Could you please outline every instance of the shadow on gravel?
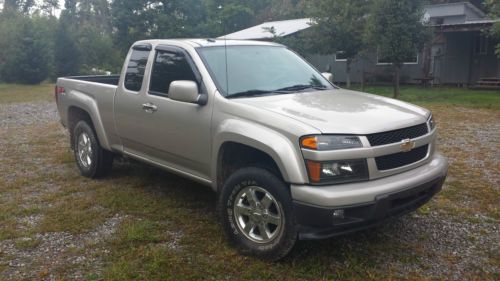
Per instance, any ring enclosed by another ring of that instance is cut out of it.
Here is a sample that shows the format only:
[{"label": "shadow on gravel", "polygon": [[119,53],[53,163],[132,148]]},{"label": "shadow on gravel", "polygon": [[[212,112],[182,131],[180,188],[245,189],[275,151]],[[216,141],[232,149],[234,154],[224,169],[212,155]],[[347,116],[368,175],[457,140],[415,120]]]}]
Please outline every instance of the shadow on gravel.
[{"label": "shadow on gravel", "polygon": [[[418,253],[407,247],[404,253],[398,250],[401,241],[392,235],[396,232],[404,232],[404,217],[390,220],[379,226],[349,234],[322,240],[316,240],[298,241],[291,254],[278,263],[284,266],[301,266],[309,264],[321,268],[328,268],[332,266],[346,266],[357,267],[367,266],[376,267],[381,256],[385,264],[390,257],[400,259],[404,256],[407,260],[415,258]],[[139,179],[143,190],[151,193],[163,200],[173,200],[177,206],[183,206],[196,217],[204,218],[203,223],[208,225],[219,224],[216,214],[216,194],[211,188],[151,166],[135,161],[127,161],[114,164],[112,175],[107,180],[116,180],[125,176]],[[418,243],[418,239],[414,236],[415,240],[410,242]],[[217,235],[223,234],[221,229]],[[207,233],[197,233],[202,236]]]}]

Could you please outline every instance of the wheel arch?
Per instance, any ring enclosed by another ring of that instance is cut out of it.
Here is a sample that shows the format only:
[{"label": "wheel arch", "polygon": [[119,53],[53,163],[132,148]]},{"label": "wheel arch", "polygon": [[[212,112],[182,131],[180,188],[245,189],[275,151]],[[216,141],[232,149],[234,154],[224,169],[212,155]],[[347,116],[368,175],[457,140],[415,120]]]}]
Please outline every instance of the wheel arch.
[{"label": "wheel arch", "polygon": [[[300,154],[289,139],[275,131],[258,125],[238,121],[232,122],[233,121],[224,123],[221,127],[226,129],[225,131],[216,133],[214,140],[214,145],[212,161],[212,167],[213,189],[217,191],[224,182],[231,170],[225,171],[224,161],[229,155],[229,159],[243,159],[240,164],[259,166],[263,163],[265,168],[276,174],[285,182],[290,183],[305,183],[307,180],[307,175],[303,166],[303,161]],[[243,165],[236,165],[237,169]]]},{"label": "wheel arch", "polygon": [[110,150],[109,142],[108,141],[101,121],[99,117],[97,109],[94,109],[91,107],[79,105],[69,105],[67,111],[67,126],[70,134],[71,146],[72,150],[74,147],[74,140],[73,131],[76,125],[80,121],[87,121],[94,131],[101,146],[106,149]]}]

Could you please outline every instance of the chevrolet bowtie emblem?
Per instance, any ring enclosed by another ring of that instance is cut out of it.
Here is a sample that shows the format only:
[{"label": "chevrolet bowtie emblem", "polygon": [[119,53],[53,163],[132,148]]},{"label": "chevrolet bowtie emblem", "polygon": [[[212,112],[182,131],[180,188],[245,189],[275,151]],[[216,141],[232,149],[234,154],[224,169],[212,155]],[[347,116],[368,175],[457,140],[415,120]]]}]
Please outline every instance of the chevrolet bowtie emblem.
[{"label": "chevrolet bowtie emblem", "polygon": [[401,145],[400,146],[402,151],[404,152],[408,152],[415,148],[415,142],[410,139],[405,139],[401,141]]}]

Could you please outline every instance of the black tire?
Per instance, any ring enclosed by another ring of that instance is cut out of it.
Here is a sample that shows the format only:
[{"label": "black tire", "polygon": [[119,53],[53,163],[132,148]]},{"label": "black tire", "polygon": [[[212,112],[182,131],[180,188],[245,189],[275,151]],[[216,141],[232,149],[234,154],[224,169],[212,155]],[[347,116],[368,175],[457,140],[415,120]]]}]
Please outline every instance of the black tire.
[{"label": "black tire", "polygon": [[[224,230],[229,239],[238,249],[241,253],[262,259],[272,261],[278,260],[286,256],[291,250],[296,243],[298,230],[295,217],[293,213],[293,208],[291,196],[287,185],[274,174],[264,169],[255,167],[247,167],[237,171],[230,176],[225,183],[219,193],[217,210]],[[240,194],[254,187],[256,187],[269,193],[275,201],[274,205],[278,204],[283,217],[280,224],[280,230],[272,240],[268,242],[260,242],[252,241],[248,233],[246,235],[239,222],[235,205],[237,201],[241,203],[240,199]]]},{"label": "black tire", "polygon": [[[98,140],[95,132],[91,126],[87,122],[82,120],[77,123],[73,131],[74,151],[75,160],[82,176],[94,179],[102,177],[108,174],[111,170],[113,162],[113,154],[101,147]],[[87,136],[91,149],[85,158],[91,161],[84,163],[82,159],[79,155],[79,145],[80,137],[84,135]]]}]

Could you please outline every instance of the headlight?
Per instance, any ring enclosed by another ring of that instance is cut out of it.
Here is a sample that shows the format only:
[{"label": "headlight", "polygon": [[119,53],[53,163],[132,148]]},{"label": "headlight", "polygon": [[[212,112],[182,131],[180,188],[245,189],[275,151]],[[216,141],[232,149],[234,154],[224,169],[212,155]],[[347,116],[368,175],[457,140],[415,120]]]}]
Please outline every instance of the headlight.
[{"label": "headlight", "polygon": [[334,150],[355,148],[359,148],[363,147],[363,146],[360,140],[357,136],[348,136],[326,135],[319,135],[317,136],[308,136],[301,138],[300,144],[302,148],[310,149],[314,150],[323,151]]},{"label": "headlight", "polygon": [[347,160],[323,162],[319,162],[308,160],[307,159],[306,164],[310,180],[312,184],[328,184],[326,183],[334,184],[351,182],[368,180],[369,177],[366,159],[355,159],[353,160]]},{"label": "headlight", "polygon": [[436,125],[436,123],[433,117],[433,116],[432,114],[428,120],[428,124],[431,132],[432,131],[435,129]]}]

